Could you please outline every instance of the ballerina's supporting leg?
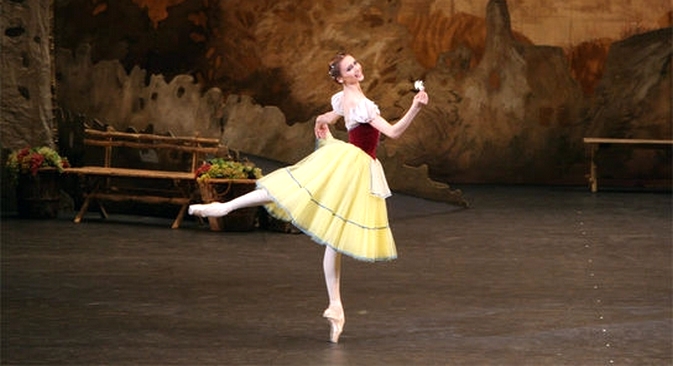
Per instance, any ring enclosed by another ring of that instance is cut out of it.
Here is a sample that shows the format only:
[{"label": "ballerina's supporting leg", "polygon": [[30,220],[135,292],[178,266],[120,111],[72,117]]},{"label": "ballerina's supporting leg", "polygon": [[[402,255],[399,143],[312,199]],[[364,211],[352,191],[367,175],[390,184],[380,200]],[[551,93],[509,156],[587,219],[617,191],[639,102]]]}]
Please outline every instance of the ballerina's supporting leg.
[{"label": "ballerina's supporting leg", "polygon": [[216,202],[205,204],[195,204],[189,206],[189,214],[204,217],[219,217],[224,216],[235,210],[242,208],[260,206],[272,202],[271,198],[266,190],[258,188],[246,194],[224,203]]},{"label": "ballerina's supporting leg", "polygon": [[326,285],[330,303],[328,308],[324,311],[323,315],[330,323],[330,341],[337,344],[339,337],[343,329],[345,321],[345,316],[341,300],[340,287],[341,259],[342,255],[327,245],[323,261],[323,266]]}]

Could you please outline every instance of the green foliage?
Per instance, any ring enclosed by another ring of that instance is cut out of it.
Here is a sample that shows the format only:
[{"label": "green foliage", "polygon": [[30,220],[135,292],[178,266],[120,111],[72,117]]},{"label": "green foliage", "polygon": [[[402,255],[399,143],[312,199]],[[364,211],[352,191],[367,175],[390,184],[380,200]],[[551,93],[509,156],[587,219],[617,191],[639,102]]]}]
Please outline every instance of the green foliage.
[{"label": "green foliage", "polygon": [[248,161],[242,162],[221,158],[214,158],[206,161],[199,167],[195,173],[197,180],[201,180],[210,178],[233,179],[257,179],[262,177],[262,173],[261,169],[255,166],[254,163]]},{"label": "green foliage", "polygon": [[49,147],[45,146],[31,148],[27,147],[13,152],[8,157],[6,165],[12,179],[16,179],[19,174],[29,174],[36,175],[40,168],[56,168],[59,172],[63,172],[65,168],[69,167],[69,163],[67,159],[60,156],[56,151]]}]

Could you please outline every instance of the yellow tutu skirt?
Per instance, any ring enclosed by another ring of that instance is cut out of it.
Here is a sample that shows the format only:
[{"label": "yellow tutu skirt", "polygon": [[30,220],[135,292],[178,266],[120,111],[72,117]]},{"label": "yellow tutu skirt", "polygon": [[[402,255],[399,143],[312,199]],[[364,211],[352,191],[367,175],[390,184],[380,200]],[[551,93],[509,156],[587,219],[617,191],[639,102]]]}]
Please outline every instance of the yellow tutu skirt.
[{"label": "yellow tutu skirt", "polygon": [[275,202],[264,206],[273,217],[290,222],[318,243],[329,246],[342,253],[360,260],[371,261],[391,260],[397,257],[396,247],[389,225],[385,198],[371,193],[372,189],[371,157],[359,148],[351,144],[335,139],[322,141],[322,147],[293,166],[279,169],[258,180],[257,186],[266,190]]}]

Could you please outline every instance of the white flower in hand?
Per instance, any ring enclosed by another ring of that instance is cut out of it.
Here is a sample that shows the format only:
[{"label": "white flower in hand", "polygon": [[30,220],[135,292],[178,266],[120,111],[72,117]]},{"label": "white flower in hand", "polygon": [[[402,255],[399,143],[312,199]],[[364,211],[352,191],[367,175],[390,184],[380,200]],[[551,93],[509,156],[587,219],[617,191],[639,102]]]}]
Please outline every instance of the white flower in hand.
[{"label": "white flower in hand", "polygon": [[414,82],[414,89],[418,91],[422,91],[425,90],[424,83],[422,80],[418,80]]}]

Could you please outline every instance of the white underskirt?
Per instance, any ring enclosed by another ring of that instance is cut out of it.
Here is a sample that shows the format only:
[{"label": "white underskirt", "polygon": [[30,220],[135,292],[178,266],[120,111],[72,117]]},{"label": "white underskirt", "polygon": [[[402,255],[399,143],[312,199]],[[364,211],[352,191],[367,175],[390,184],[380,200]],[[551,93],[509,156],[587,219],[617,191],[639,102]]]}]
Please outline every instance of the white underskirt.
[{"label": "white underskirt", "polygon": [[370,164],[371,184],[370,190],[373,195],[380,197],[384,199],[391,196],[391,192],[388,185],[383,169],[382,165],[378,159],[372,159]]}]

